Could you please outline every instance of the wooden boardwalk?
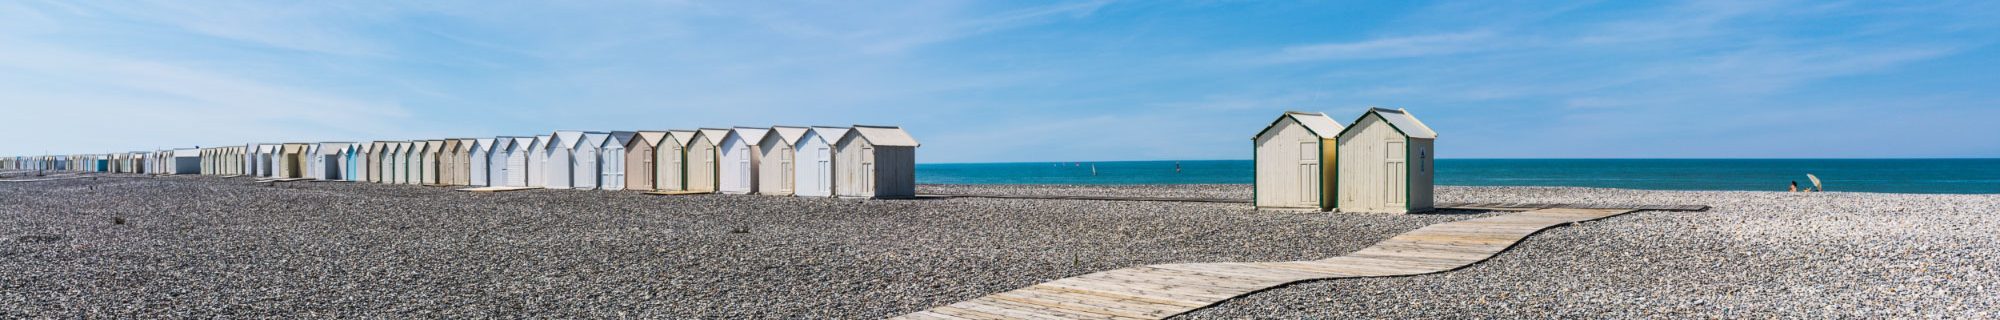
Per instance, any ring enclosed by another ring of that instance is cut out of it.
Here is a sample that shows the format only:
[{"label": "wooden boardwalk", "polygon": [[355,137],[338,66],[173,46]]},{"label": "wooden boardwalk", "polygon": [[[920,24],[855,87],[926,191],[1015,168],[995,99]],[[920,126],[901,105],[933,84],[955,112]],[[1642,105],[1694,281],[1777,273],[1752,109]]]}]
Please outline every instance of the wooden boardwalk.
[{"label": "wooden boardwalk", "polygon": [[[1532,234],[1551,227],[1640,211],[1632,208],[1563,208],[1561,204],[1524,212],[1431,225],[1392,238],[1344,256],[1310,261],[1163,264],[1119,269],[1066,278],[900,316],[894,319],[1160,319],[1195,310],[1243,295],[1301,281],[1346,278],[1419,275],[1454,270],[1491,258]],[[1696,211],[1706,206],[1672,206]],[[1502,204],[1486,204],[1499,208]]]}]

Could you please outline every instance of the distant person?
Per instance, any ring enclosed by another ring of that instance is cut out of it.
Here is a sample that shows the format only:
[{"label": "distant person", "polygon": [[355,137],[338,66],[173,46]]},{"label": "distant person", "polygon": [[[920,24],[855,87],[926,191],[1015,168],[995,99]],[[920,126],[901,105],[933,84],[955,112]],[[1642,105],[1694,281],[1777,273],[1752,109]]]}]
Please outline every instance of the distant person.
[{"label": "distant person", "polygon": [[1790,185],[1790,189],[1789,192],[1794,192],[1792,193],[1800,192],[1799,187],[1796,181],[1792,181]]}]

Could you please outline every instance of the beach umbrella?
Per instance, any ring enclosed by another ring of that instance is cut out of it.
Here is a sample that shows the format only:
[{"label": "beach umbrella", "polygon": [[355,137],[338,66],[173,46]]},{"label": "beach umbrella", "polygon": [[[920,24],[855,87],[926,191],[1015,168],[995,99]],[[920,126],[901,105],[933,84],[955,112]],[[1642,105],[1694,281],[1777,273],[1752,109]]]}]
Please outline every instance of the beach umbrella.
[{"label": "beach umbrella", "polygon": [[1819,179],[1815,175],[1811,174],[1806,174],[1814,187],[1814,190],[1824,190],[1821,187],[1821,183]]}]

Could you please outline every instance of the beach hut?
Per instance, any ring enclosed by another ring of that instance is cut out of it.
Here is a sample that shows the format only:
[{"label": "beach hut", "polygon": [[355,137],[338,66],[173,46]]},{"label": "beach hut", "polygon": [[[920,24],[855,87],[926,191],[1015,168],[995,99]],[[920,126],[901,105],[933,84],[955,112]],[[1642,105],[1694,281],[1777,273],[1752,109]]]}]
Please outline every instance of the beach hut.
[{"label": "beach hut", "polygon": [[452,151],[454,152],[452,158],[454,162],[452,174],[453,174],[452,185],[471,185],[471,179],[474,168],[472,158],[472,151],[476,144],[477,140],[470,138],[459,138]]},{"label": "beach hut", "polygon": [[361,151],[368,147],[368,142],[360,142],[360,144],[348,144],[348,155],[344,160],[340,160],[340,168],[347,171],[340,174],[340,178],[349,182],[359,182],[368,178],[368,156],[364,156]]},{"label": "beach hut", "polygon": [[711,129],[706,128],[698,130],[687,145],[684,169],[685,191],[700,192],[716,192],[718,187],[720,154],[719,146],[723,137],[728,135],[732,130],[726,129]]},{"label": "beach hut", "polygon": [[757,192],[758,171],[762,158],[757,144],[771,128],[736,127],[729,130],[718,144],[719,153],[717,170],[718,192],[732,194],[749,194]]},{"label": "beach hut", "polygon": [[[244,175],[259,177],[263,177],[263,167],[261,163],[262,158],[260,154],[263,149],[262,143],[249,143],[244,146],[243,161],[245,165],[245,170]],[[116,166],[107,166],[108,169]]]},{"label": "beach hut", "polygon": [[460,177],[456,172],[461,168],[458,157],[459,153],[457,150],[460,146],[460,139],[446,139],[440,141],[438,146],[436,171],[437,177],[434,184],[443,185],[459,185],[456,180]]},{"label": "beach hut", "polygon": [[754,142],[758,147],[757,180],[753,182],[758,194],[786,196],[794,194],[796,158],[793,144],[810,129],[802,127],[775,126],[767,130],[760,139]]},{"label": "beach hut", "polygon": [[534,172],[535,162],[531,161],[533,154],[540,154],[532,149],[536,145],[537,137],[512,137],[507,149],[509,153],[506,166],[507,186],[518,187],[537,187],[531,183],[538,172]]},{"label": "beach hut", "polygon": [[1432,149],[1437,133],[1404,109],[1372,108],[1338,134],[1338,209],[1342,212],[1408,213],[1430,211],[1433,207],[1432,195],[1434,176],[1433,168],[1435,153]]},{"label": "beach hut", "polygon": [[855,125],[835,145],[833,168],[837,171],[834,190],[838,196],[845,198],[905,198],[914,196],[915,178],[914,172],[915,150],[921,145],[902,128],[890,126],[873,126]]},{"label": "beach hut", "polygon": [[591,190],[598,189],[604,173],[601,156],[604,152],[601,148],[608,139],[608,133],[598,132],[587,132],[571,147],[572,153],[572,189]]},{"label": "beach hut", "polygon": [[307,150],[312,145],[305,143],[285,143],[282,148],[278,164],[278,170],[280,178],[305,178],[308,155]]},{"label": "beach hut", "polygon": [[655,183],[658,178],[658,165],[656,162],[659,158],[656,148],[667,135],[667,131],[639,131],[625,144],[626,152],[625,189],[632,190],[656,190]]},{"label": "beach hut", "polygon": [[687,169],[686,165],[687,153],[687,147],[692,143],[694,136],[698,135],[698,131],[688,130],[669,130],[665,137],[659,141],[655,148],[655,189],[670,191],[687,191]]},{"label": "beach hut", "polygon": [[599,156],[601,160],[599,165],[601,173],[599,189],[617,191],[626,189],[629,150],[625,146],[636,138],[636,132],[628,131],[611,131],[601,143]]},{"label": "beach hut", "polygon": [[515,182],[508,180],[511,173],[509,166],[511,162],[510,157],[514,143],[514,137],[506,136],[499,136],[494,138],[488,147],[490,151],[487,157],[486,173],[488,186],[513,186]]},{"label": "beach hut", "polygon": [[525,180],[528,182],[527,187],[546,187],[548,178],[549,152],[546,150],[552,138],[550,135],[537,135],[529,146],[528,152],[529,154],[528,162],[523,172],[528,174]]},{"label": "beach hut", "polygon": [[847,134],[848,128],[840,127],[812,127],[800,136],[793,145],[796,154],[794,164],[794,194],[798,196],[825,197],[834,197],[833,191],[835,174],[834,167],[833,143]]},{"label": "beach hut", "polygon": [[571,189],[575,187],[576,159],[576,147],[583,139],[585,131],[563,130],[553,132],[542,151],[545,155],[544,187],[550,189]]},{"label": "beach hut", "polygon": [[385,141],[375,141],[369,143],[364,151],[368,169],[366,176],[366,182],[382,183],[384,175],[387,165],[385,161],[389,152],[389,143]]},{"label": "beach hut", "polygon": [[444,152],[446,140],[441,139],[422,141],[418,154],[421,180],[420,184],[425,185],[436,185],[440,184],[442,156],[448,153]]},{"label": "beach hut", "polygon": [[475,186],[492,186],[491,169],[491,153],[497,138],[477,138],[470,141],[467,156],[466,185]]},{"label": "beach hut", "polygon": [[1322,211],[1331,209],[1334,204],[1333,187],[1337,182],[1334,161],[1336,157],[1335,139],[1342,128],[1341,124],[1321,113],[1287,111],[1252,137],[1254,146],[1253,183],[1253,200],[1255,208],[1264,209],[1310,210]]},{"label": "beach hut", "polygon": [[398,142],[398,146],[396,149],[396,157],[393,169],[395,173],[396,184],[417,184],[421,181],[419,173],[421,170],[418,148],[421,142],[414,140]]},{"label": "beach hut", "polygon": [[325,142],[317,144],[316,153],[312,155],[318,163],[313,170],[319,180],[343,180],[347,177],[343,166],[348,155],[349,149],[354,143],[348,142]]},{"label": "beach hut", "polygon": [[202,158],[200,149],[191,148],[173,149],[173,156],[170,174],[198,174],[202,173],[200,163]]}]

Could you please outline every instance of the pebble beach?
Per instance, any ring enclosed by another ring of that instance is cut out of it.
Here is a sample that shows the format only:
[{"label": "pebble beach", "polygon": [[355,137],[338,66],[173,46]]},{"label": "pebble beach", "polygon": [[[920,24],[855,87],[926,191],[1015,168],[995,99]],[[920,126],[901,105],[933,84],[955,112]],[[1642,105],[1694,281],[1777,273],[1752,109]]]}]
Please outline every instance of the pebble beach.
[{"label": "pebble beach", "polygon": [[[1336,256],[1425,225],[1503,214],[1483,211],[1446,211],[1411,215],[1263,212],[1242,204],[1120,201],[954,198],[867,201],[744,195],[657,196],[633,192],[547,190],[471,194],[440,187],[331,182],[258,183],[244,177],[92,175],[79,179],[0,183],[0,281],[0,318],[420,317],[882,318],[1089,272],[1159,263],[1308,260]],[[1652,191],[1613,189],[1522,187],[1439,187],[1437,201],[1609,204],[1706,204],[1708,212],[1642,212],[1543,231],[1495,258],[1460,270],[1421,276],[1303,282],[1250,295],[1186,314],[1183,318],[1816,317],[2000,317],[2000,246],[1990,214],[2000,208],[2000,195]],[[918,193],[1248,198],[1248,185],[1061,186],[1053,185],[924,185]]]}]

